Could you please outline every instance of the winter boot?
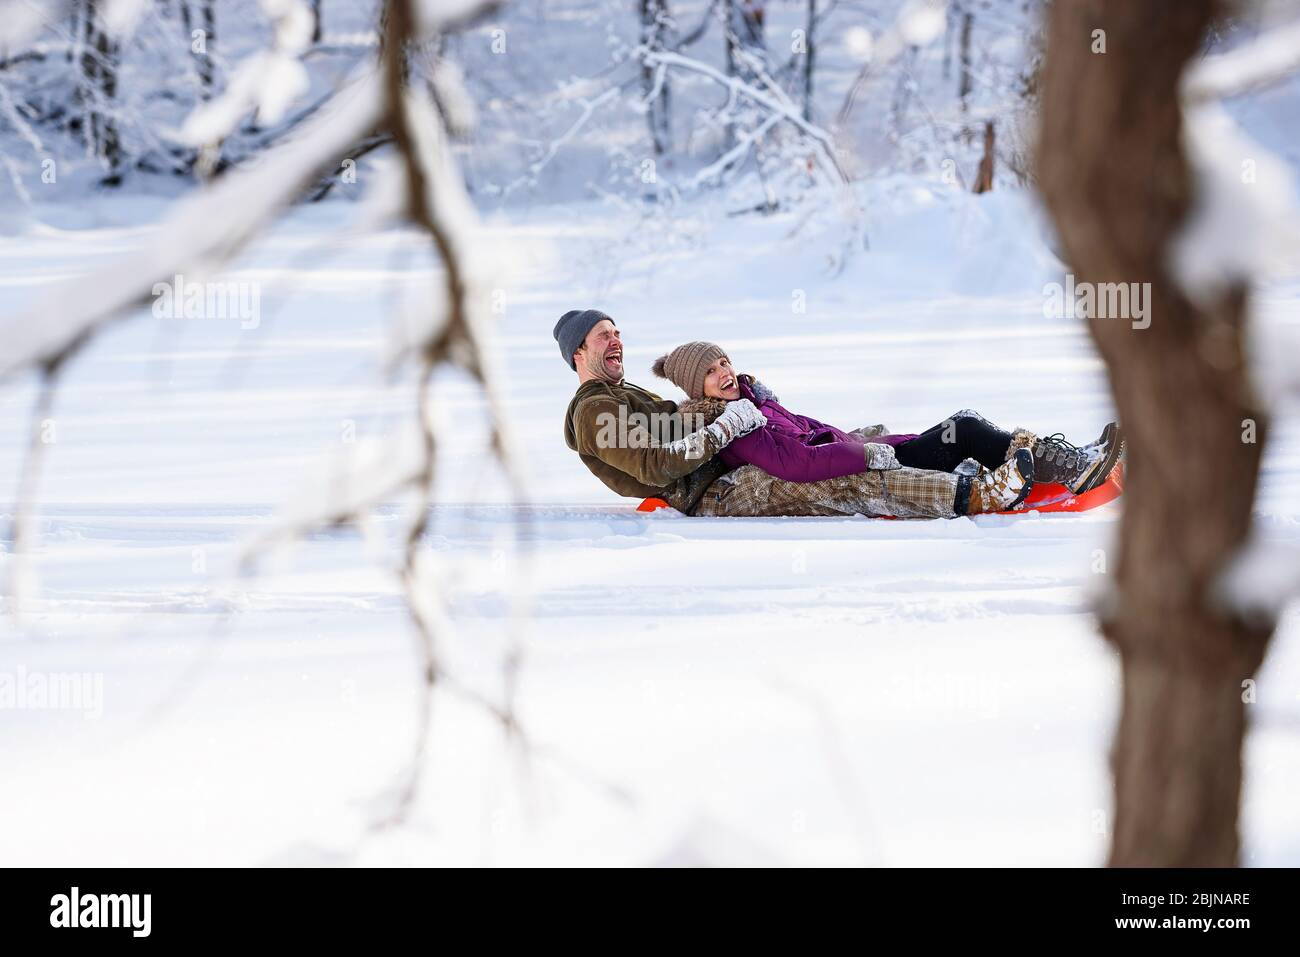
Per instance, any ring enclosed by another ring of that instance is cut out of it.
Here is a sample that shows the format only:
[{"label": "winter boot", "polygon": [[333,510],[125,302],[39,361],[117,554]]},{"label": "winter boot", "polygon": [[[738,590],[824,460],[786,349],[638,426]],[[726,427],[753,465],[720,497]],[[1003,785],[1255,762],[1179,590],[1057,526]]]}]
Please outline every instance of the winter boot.
[{"label": "winter boot", "polygon": [[1095,442],[1076,447],[1067,441],[1061,433],[1038,439],[1033,446],[1036,480],[1064,485],[1077,495],[1104,483],[1123,452],[1123,435],[1117,423],[1113,422],[1108,424]]},{"label": "winter boot", "polygon": [[978,475],[968,479],[964,477],[958,481],[970,481],[967,514],[978,514],[1012,509],[1022,502],[1032,488],[1035,480],[1035,459],[1029,448],[1020,448],[1015,450],[1010,459],[993,471],[984,470]]}]

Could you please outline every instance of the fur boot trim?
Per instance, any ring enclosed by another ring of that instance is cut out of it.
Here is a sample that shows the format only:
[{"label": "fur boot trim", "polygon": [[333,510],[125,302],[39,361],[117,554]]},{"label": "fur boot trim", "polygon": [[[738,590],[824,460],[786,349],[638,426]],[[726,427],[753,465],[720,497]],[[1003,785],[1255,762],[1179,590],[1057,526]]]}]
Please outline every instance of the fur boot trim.
[{"label": "fur boot trim", "polygon": [[1014,432],[1005,457],[1005,461],[1010,461],[1018,449],[1025,448],[1032,450],[1037,440],[1037,436],[1028,430],[1017,428]]}]

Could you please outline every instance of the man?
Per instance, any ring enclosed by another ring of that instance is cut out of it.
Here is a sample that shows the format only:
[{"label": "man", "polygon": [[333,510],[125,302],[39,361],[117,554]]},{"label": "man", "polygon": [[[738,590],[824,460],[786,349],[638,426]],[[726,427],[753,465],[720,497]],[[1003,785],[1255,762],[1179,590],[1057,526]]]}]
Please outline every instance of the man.
[{"label": "man", "polygon": [[611,317],[596,309],[565,312],[555,327],[554,336],[567,363],[577,373],[580,385],[566,412],[565,440],[597,478],[619,495],[639,498],[658,497],[686,514],[693,514],[708,487],[729,468],[714,456],[732,440],[766,424],[766,420],[749,400],[730,403],[725,413],[703,428],[691,429],[677,411],[677,404],[623,380],[623,349],[620,334]]},{"label": "man", "polygon": [[[778,479],[750,464],[732,471],[716,454],[734,440],[767,425],[767,419],[748,398],[727,402],[724,411],[706,424],[703,416],[682,415],[677,404],[624,380],[622,336],[611,318],[602,312],[590,309],[565,312],[553,330],[563,358],[578,375],[580,385],[566,412],[565,440],[597,478],[619,495],[638,498],[659,497],[684,514],[719,516],[797,515],[853,515],[950,518],[972,513],[968,484],[954,474],[899,466],[896,460],[877,465],[873,459],[888,447],[863,443],[863,472],[819,482],[795,482]],[[687,357],[689,377],[702,379],[713,356],[707,349],[694,349]],[[1025,451],[1021,467],[1032,482],[1032,456]],[[1013,496],[1019,489],[999,490]]]}]

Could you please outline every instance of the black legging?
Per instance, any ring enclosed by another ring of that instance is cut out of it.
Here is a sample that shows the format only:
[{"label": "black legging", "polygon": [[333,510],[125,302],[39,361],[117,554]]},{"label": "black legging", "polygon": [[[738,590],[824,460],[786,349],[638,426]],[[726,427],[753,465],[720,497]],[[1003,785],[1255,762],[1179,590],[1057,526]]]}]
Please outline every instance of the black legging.
[{"label": "black legging", "polygon": [[998,428],[978,414],[970,410],[962,410],[910,440],[895,447],[896,456],[900,464],[909,467],[951,472],[966,458],[973,458],[986,468],[994,469],[1003,464],[1012,438],[1011,434]]}]

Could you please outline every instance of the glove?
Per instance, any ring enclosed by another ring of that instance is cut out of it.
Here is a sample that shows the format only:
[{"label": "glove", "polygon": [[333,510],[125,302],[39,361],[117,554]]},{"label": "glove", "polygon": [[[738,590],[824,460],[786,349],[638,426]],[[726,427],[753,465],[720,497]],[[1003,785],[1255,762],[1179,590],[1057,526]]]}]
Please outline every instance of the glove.
[{"label": "glove", "polygon": [[688,459],[702,459],[719,451],[735,439],[767,424],[767,419],[749,399],[741,399],[728,403],[724,411],[710,424],[666,446],[671,451],[682,454]]},{"label": "glove", "polygon": [[884,424],[878,424],[853,430],[852,434],[865,439],[888,434],[888,430]]},{"label": "glove", "polygon": [[863,445],[866,468],[870,470],[891,470],[901,468],[901,464],[897,460],[895,451],[892,445],[881,443],[867,443]]},{"label": "glove", "polygon": [[726,410],[706,429],[714,434],[721,447],[740,437],[766,425],[768,420],[749,399],[740,399],[728,403]]}]

